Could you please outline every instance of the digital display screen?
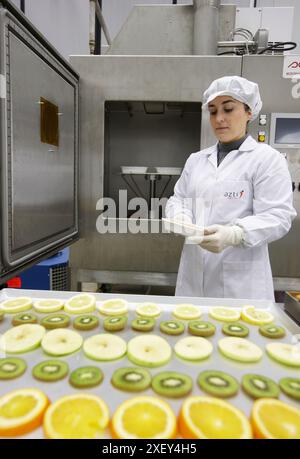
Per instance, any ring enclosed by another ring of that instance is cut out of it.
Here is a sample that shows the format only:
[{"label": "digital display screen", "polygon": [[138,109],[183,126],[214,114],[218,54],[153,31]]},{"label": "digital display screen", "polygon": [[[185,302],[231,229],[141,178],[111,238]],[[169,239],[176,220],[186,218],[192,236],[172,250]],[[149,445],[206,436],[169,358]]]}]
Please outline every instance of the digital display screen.
[{"label": "digital display screen", "polygon": [[275,141],[276,144],[300,144],[300,117],[298,118],[276,118]]}]

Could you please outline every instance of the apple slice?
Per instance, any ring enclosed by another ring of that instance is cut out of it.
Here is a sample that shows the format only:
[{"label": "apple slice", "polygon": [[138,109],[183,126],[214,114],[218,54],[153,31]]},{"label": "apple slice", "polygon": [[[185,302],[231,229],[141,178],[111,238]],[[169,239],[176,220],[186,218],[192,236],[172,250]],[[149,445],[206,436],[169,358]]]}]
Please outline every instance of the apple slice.
[{"label": "apple slice", "polygon": [[213,350],[213,346],[207,339],[200,337],[187,337],[179,340],[176,344],[174,349],[177,356],[185,360],[193,361],[197,361],[202,360],[208,358],[212,354]]},{"label": "apple slice", "polygon": [[32,299],[28,297],[18,297],[20,298],[8,299],[2,302],[0,306],[0,310],[2,310],[7,313],[16,313],[26,311],[32,308]]},{"label": "apple slice", "polygon": [[13,328],[9,330],[1,337],[0,342],[0,350],[9,354],[13,354],[24,353],[33,350],[39,346],[45,333],[45,328],[40,325],[34,324],[24,324]]},{"label": "apple slice", "polygon": [[112,334],[104,333],[92,336],[85,340],[83,347],[84,352],[86,356],[94,360],[105,361],[110,361],[118,359],[122,357],[126,354],[127,346],[125,341],[121,338]]},{"label": "apple slice", "polygon": [[300,367],[300,345],[295,345],[284,343],[270,343],[266,345],[266,350],[268,355],[278,362],[288,366],[296,367]]},{"label": "apple slice", "polygon": [[57,356],[62,356],[71,354],[75,352],[81,348],[83,340],[81,336],[76,332],[71,330],[65,329],[55,329],[46,333],[42,340],[41,346],[46,353],[50,355]]},{"label": "apple slice", "polygon": [[233,360],[239,361],[247,363],[257,362],[261,359],[263,355],[263,351],[256,345],[250,341],[244,338],[234,337],[227,337],[219,340],[218,345],[220,352],[227,357]]},{"label": "apple slice", "polygon": [[156,367],[161,366],[167,363],[170,359],[172,355],[172,351],[170,346],[167,341],[159,336],[155,335],[148,335],[146,336],[138,336],[131,339],[128,343],[127,355],[129,360],[134,363],[141,366],[150,367]]}]

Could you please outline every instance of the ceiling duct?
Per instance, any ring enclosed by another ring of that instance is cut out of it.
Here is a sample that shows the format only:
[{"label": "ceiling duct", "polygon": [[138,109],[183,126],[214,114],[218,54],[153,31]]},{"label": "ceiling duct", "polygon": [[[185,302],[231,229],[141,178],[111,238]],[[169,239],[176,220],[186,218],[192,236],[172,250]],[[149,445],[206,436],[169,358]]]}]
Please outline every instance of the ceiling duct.
[{"label": "ceiling duct", "polygon": [[217,55],[218,40],[219,18],[220,0],[194,0],[194,21],[193,44],[193,54],[198,55]]}]

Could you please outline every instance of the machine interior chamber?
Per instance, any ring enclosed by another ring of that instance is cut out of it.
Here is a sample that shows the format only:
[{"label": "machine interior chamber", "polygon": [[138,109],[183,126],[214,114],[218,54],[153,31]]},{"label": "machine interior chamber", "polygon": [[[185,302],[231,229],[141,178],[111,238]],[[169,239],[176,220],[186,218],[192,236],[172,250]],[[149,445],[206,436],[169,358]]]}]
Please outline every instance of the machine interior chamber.
[{"label": "machine interior chamber", "polygon": [[[201,125],[201,103],[145,101],[105,101],[104,168],[104,196],[113,199],[119,211],[119,190],[127,190],[127,201],[136,197],[142,197],[149,202],[150,197],[167,198],[173,194],[174,186],[189,155],[200,149]],[[128,209],[127,218],[135,211]],[[150,215],[143,215],[144,219]]]}]

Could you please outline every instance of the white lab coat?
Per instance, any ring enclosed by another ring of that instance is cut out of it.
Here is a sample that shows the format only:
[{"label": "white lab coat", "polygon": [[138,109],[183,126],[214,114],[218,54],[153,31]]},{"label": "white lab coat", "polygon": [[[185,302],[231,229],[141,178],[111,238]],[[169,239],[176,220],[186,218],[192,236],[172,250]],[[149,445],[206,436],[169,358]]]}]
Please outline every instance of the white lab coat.
[{"label": "white lab coat", "polygon": [[198,245],[185,243],[182,251],[176,287],[176,295],[187,296],[264,299],[274,301],[273,283],[267,244],[281,238],[289,231],[296,214],[293,204],[292,184],[286,161],[282,154],[268,145],[257,142],[249,135],[238,150],[231,151],[217,168],[217,144],[209,148],[193,154],[188,158],[181,176],[175,185],[174,194],[169,200],[166,207],[166,216],[171,219],[182,213],[190,217],[194,223],[201,226],[237,224],[244,229],[245,240],[242,246],[228,247],[222,252],[217,254],[204,250]]}]

